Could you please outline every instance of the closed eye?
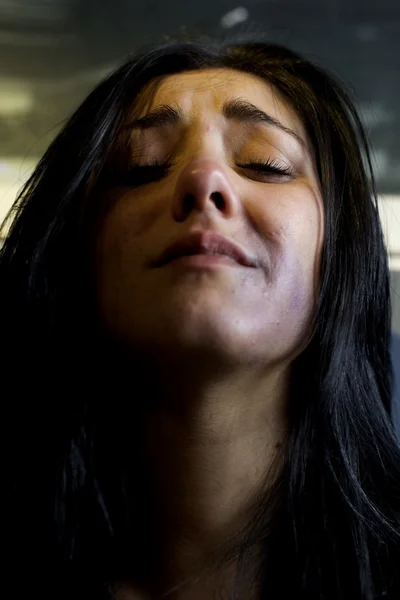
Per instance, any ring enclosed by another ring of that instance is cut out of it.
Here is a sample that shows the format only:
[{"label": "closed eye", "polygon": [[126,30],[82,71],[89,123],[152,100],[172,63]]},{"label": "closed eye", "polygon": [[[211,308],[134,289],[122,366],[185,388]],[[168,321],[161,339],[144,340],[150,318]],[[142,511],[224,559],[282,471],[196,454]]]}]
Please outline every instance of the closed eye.
[{"label": "closed eye", "polygon": [[133,187],[146,184],[160,180],[168,174],[172,166],[172,162],[168,162],[164,163],[144,164],[140,164],[132,163],[128,169],[119,176],[119,185]]},{"label": "closed eye", "polygon": [[[173,165],[172,161],[163,163],[143,164],[132,163],[126,171],[119,175],[118,184],[123,186],[134,187],[158,181],[167,176]],[[291,176],[295,173],[289,166],[279,163],[279,161],[269,160],[257,160],[244,164],[236,164],[240,168],[250,170],[266,175],[279,176]]]},{"label": "closed eye", "polygon": [[238,164],[237,166],[244,169],[248,169],[265,174],[279,175],[284,176],[282,175],[290,176],[294,174],[293,169],[286,165],[279,163],[279,161],[273,160],[267,159],[269,160],[259,160],[253,161],[249,163],[243,164]]}]

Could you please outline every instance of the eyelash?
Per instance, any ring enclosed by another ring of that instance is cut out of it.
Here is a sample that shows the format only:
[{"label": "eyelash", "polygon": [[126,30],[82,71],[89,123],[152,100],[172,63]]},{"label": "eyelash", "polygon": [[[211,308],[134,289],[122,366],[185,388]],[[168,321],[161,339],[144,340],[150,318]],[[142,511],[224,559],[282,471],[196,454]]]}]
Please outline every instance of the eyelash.
[{"label": "eyelash", "polygon": [[157,163],[140,165],[136,164],[131,164],[121,178],[123,185],[130,186],[135,186],[142,185],[159,180],[166,176],[173,165],[172,162],[161,163]]},{"label": "eyelash", "polygon": [[276,160],[272,159],[263,160],[263,159],[256,160],[246,164],[242,165],[236,165],[242,168],[250,169],[258,172],[265,173],[273,174],[282,176],[284,175],[288,176],[293,175],[293,170],[289,166],[285,166],[280,163]]},{"label": "eyelash", "polygon": [[[147,183],[158,181],[167,175],[173,164],[172,162],[161,163],[157,163],[141,165],[132,164],[122,176],[122,185],[131,186],[143,185]],[[237,165],[239,168],[252,170],[261,173],[280,176],[289,176],[293,175],[293,170],[288,166],[283,166],[278,161],[271,159],[265,160],[259,159],[246,164],[241,164]]]}]

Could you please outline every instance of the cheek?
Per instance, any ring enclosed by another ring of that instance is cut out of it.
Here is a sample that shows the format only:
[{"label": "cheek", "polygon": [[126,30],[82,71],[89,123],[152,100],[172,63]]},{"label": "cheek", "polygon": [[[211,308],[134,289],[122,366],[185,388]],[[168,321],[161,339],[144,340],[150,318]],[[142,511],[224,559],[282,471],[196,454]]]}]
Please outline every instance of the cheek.
[{"label": "cheek", "polygon": [[290,321],[294,319],[304,323],[309,320],[314,312],[319,287],[320,269],[323,235],[323,215],[320,202],[311,195],[303,197],[293,194],[292,198],[296,196],[296,201],[283,197],[280,202],[271,207],[267,218],[264,222],[266,238],[270,241],[271,269],[271,282],[275,292],[281,300],[281,314]]},{"label": "cheek", "polygon": [[306,280],[314,285],[316,279],[318,279],[324,232],[322,201],[313,190],[307,189],[306,193],[294,192],[290,198],[285,198],[281,204],[281,209],[276,214],[278,229],[277,238],[283,242],[285,252],[292,255],[294,263],[297,262]]},{"label": "cheek", "polygon": [[142,256],[140,251],[142,238],[140,234],[147,225],[136,215],[132,215],[130,211],[123,210],[115,206],[108,213],[99,225],[95,247],[95,266],[97,299],[100,311],[103,315],[117,311],[118,305],[123,302],[124,295],[130,287],[135,286]]},{"label": "cheek", "polygon": [[143,241],[146,237],[146,232],[151,228],[154,221],[157,217],[157,210],[144,211],[142,205],[137,198],[133,198],[131,192],[126,192],[108,201],[109,208],[99,224],[96,242],[96,256],[98,268],[102,273],[115,274],[115,277],[119,277],[121,273],[127,266],[131,267],[135,261],[139,263],[144,257]]},{"label": "cheek", "polygon": [[[294,221],[291,233],[292,242],[291,246],[293,277],[295,284],[292,296],[293,309],[297,309],[302,303],[302,294],[314,297],[318,288],[320,263],[322,244],[321,229],[319,220],[310,216],[305,215],[302,219]],[[299,292],[303,289],[303,294]],[[296,289],[299,290],[296,294]]]},{"label": "cheek", "polygon": [[290,294],[289,309],[292,313],[294,318],[297,318],[303,325],[307,329],[315,313],[318,297],[322,243],[322,225],[318,215],[315,211],[310,214],[304,214],[302,218],[295,222],[292,233],[293,237],[293,241],[291,253],[292,258],[291,261]]},{"label": "cheek", "polygon": [[314,273],[308,262],[293,247],[286,249],[284,256],[277,266],[275,272],[272,276],[272,286],[277,297],[276,301],[278,308],[280,298],[280,309],[281,313],[291,320],[303,317],[307,319],[314,303],[315,297]]},{"label": "cheek", "polygon": [[271,276],[270,285],[271,292],[268,298],[267,309],[267,317],[271,313],[275,317],[273,331],[276,342],[284,353],[289,351],[294,353],[292,358],[300,353],[308,343],[311,327],[315,314],[317,298],[316,294],[313,270],[305,259],[304,255],[299,255],[298,246],[294,244],[286,246]]}]

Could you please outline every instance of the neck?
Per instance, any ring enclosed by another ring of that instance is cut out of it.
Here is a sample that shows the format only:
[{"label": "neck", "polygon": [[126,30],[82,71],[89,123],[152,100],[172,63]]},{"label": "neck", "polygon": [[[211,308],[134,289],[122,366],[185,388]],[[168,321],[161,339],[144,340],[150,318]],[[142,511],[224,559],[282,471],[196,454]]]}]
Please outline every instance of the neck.
[{"label": "neck", "polygon": [[285,408],[288,385],[286,374],[280,372],[270,376],[269,381],[262,386],[263,392],[259,394],[248,381],[209,388],[207,396],[197,385],[191,397],[180,397],[175,385],[174,391],[164,382],[158,397],[163,400],[150,402],[151,408],[144,417],[141,440],[146,472],[146,508],[150,527],[148,543],[152,550],[152,579],[157,581],[157,591],[165,590],[194,573],[203,565],[217,557],[224,543],[241,530],[253,514],[252,510],[255,500],[272,480],[270,470],[286,432]]}]

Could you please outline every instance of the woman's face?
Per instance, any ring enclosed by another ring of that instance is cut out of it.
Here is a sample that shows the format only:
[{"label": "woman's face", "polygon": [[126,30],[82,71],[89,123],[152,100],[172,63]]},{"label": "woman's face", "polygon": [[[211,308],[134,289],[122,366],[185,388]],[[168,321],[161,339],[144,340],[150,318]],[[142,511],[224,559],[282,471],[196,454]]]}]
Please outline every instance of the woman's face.
[{"label": "woman's face", "polygon": [[[96,245],[97,292],[102,322],[109,332],[149,357],[177,353],[183,361],[200,356],[205,360],[222,360],[230,364],[273,364],[290,360],[303,349],[318,292],[320,259],[323,240],[323,206],[310,144],[302,124],[296,113],[271,85],[253,75],[228,69],[209,69],[168,76],[147,86],[127,122],[131,123],[132,161],[136,166],[173,163],[167,172],[152,172],[138,185],[129,184],[128,178],[106,192],[103,200],[107,208],[99,224]],[[254,268],[237,264],[194,266],[177,260],[157,269],[151,265],[171,243],[186,236],[193,230],[214,231],[238,244],[258,262]],[[162,118],[134,123],[137,119],[152,114],[162,107],[170,107]],[[282,173],[266,168],[264,172],[252,163],[272,162]]]}]

